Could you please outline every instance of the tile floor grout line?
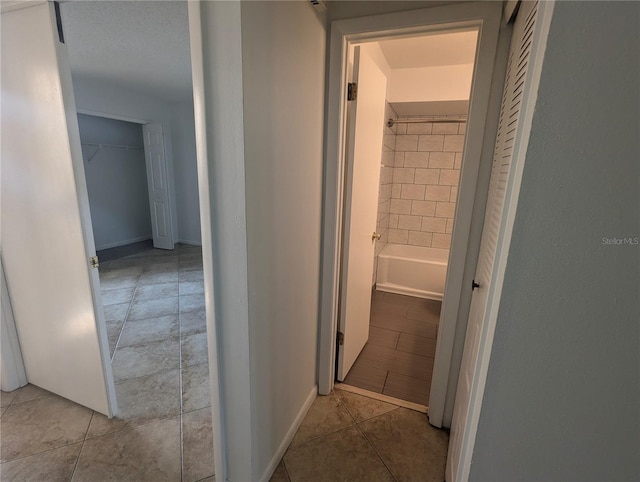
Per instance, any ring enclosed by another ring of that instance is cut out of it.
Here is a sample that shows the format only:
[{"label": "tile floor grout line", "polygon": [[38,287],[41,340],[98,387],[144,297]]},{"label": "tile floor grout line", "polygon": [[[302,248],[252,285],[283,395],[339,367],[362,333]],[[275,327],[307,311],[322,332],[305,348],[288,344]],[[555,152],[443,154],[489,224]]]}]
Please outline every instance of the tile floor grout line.
[{"label": "tile floor grout line", "polygon": [[378,457],[383,465],[387,470],[395,482],[399,482],[398,481],[394,474],[386,463],[381,455],[375,446],[372,442],[367,436],[358,423],[356,423],[357,428]]},{"label": "tile floor grout line", "polygon": [[84,435],[80,449],[76,458],[71,476],[69,480],[71,482],[73,479],[75,475],[76,470],[85,444],[87,440],[87,436],[89,432],[95,413],[95,409],[92,413]]},{"label": "tile floor grout line", "polygon": [[33,456],[41,455],[49,452],[74,445],[74,444],[83,443],[83,440],[78,440],[51,448],[33,453],[28,455],[20,456],[13,458],[4,460],[0,463],[1,465],[19,460],[23,460]]},{"label": "tile floor grout line", "polygon": [[182,371],[183,367],[182,360],[182,317],[180,301],[180,254],[178,257],[178,284],[177,282],[178,290],[178,341],[179,371],[178,375],[179,377],[179,389],[180,411],[179,419],[180,423],[179,427],[180,431],[180,467],[181,481],[184,481],[184,473],[185,469],[184,464],[184,442],[183,419],[183,386]]},{"label": "tile floor grout line", "polygon": [[141,276],[142,276],[142,272],[138,275],[131,299],[129,301],[129,306],[127,307],[127,311],[124,318],[118,337],[114,346],[113,354],[111,358],[111,363],[113,364],[121,337],[125,326],[128,320],[129,315],[133,301],[139,285]]}]

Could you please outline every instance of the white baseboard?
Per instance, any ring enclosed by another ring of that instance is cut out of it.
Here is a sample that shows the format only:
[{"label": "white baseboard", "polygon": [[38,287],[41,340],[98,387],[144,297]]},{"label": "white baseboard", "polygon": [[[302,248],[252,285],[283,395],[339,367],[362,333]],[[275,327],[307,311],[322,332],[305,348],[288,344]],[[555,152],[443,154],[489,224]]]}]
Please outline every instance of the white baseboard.
[{"label": "white baseboard", "polygon": [[101,245],[99,246],[96,245],[96,251],[98,251],[126,245],[131,244],[142,241],[153,239],[151,235],[145,235],[147,236],[142,236],[125,240],[118,241]]},{"label": "white baseboard", "polygon": [[318,388],[316,384],[312,389],[283,440],[264,472],[260,478],[260,482],[268,482],[276,469],[280,461],[284,455],[313,402],[316,398],[318,393]]},{"label": "white baseboard", "polygon": [[195,246],[202,246],[202,242],[200,241],[182,240],[178,240],[177,243],[182,244],[190,245]]}]

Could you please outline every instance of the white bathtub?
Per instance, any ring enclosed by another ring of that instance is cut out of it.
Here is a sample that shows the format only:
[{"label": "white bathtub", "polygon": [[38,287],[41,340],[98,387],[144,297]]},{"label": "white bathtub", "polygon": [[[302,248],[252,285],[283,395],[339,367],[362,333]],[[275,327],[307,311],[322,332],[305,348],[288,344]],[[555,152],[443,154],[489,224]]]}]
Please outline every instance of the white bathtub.
[{"label": "white bathtub", "polygon": [[382,250],[378,256],[376,289],[382,291],[435,300],[442,300],[446,276],[449,251],[444,249],[405,245],[389,244]]}]

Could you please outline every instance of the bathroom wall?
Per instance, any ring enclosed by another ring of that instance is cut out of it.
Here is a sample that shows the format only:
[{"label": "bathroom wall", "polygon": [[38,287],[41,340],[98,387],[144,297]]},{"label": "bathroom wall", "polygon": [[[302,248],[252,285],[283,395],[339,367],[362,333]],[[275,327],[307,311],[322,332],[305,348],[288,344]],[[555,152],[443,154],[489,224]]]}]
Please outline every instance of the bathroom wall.
[{"label": "bathroom wall", "polygon": [[393,177],[388,222],[388,243],[405,244],[448,249],[450,246],[461,165],[466,122],[445,122],[396,124]]}]

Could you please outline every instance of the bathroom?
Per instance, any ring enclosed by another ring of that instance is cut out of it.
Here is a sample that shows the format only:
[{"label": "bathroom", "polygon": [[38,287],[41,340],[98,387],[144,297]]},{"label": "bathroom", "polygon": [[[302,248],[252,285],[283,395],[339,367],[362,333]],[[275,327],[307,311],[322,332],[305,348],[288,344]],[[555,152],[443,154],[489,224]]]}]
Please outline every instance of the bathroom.
[{"label": "bathroom", "polygon": [[[369,115],[369,120],[380,121],[380,135],[367,136],[371,145],[381,141],[380,163],[369,163],[369,170],[379,168],[379,176],[368,176],[366,181],[359,181],[357,150],[360,136],[364,136],[356,118],[352,136],[355,145],[354,168],[349,168],[346,176],[345,231],[343,282],[345,286],[342,301],[344,317],[353,317],[349,308],[354,295],[349,298],[349,277],[353,277],[353,250],[357,249],[353,236],[363,203],[354,204],[361,183],[377,179],[377,200],[369,194],[369,210],[372,201],[377,205],[372,251],[371,297],[367,316],[369,323],[366,342],[350,368],[340,371],[342,359],[338,359],[338,379],[345,389],[364,390],[404,401],[410,408],[427,411],[442,303],[445,296],[445,285],[458,196],[458,188],[462,166],[467,116],[476,51],[477,29],[438,32],[428,35],[363,43],[353,60],[354,69],[361,69],[365,62],[373,61],[386,79],[386,86],[378,88],[377,115]],[[360,77],[357,101],[372,101],[363,90],[366,77]]]}]

